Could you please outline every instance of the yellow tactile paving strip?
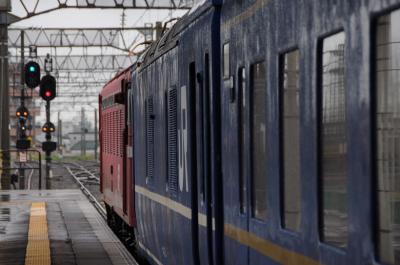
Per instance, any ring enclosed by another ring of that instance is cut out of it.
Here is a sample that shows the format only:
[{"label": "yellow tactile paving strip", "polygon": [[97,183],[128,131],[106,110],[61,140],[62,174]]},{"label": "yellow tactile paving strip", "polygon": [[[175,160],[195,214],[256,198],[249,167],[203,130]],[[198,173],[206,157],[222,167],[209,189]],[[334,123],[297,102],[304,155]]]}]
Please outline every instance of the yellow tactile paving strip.
[{"label": "yellow tactile paving strip", "polygon": [[50,247],[48,235],[48,228],[46,212],[46,204],[43,202],[34,202],[31,206],[30,220],[29,224],[28,243],[26,251],[25,261],[25,265],[51,265],[50,251]]}]

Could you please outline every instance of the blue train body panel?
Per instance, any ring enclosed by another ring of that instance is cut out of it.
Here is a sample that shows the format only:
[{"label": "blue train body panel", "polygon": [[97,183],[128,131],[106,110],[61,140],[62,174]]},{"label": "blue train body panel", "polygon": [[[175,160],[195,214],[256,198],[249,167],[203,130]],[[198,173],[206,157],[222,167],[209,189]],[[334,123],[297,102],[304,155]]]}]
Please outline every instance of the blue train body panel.
[{"label": "blue train body panel", "polygon": [[[202,133],[196,134],[196,128],[200,128],[203,123],[203,115],[197,117],[193,98],[200,100],[205,93],[212,93],[217,82],[213,81],[214,75],[204,76],[204,68],[206,63],[210,72],[214,54],[212,46],[215,45],[213,30],[215,26],[215,11],[212,5],[206,4],[197,10],[196,13],[176,25],[177,30],[170,30],[166,47],[150,48],[144,64],[133,76],[137,89],[133,94],[134,100],[135,145],[136,209],[142,209],[137,213],[138,223],[138,238],[142,247],[158,259],[155,263],[170,264],[210,264],[214,258],[212,249],[215,236],[211,226],[213,214],[211,210],[212,187],[211,175],[205,176],[204,167],[196,164],[205,154]],[[169,153],[168,147],[169,119],[172,114],[176,115],[175,125],[177,132],[175,145],[180,150],[175,150],[176,166],[168,169]],[[209,173],[213,172],[211,138],[215,138],[212,122],[213,108],[209,102],[209,110],[207,118],[209,124],[207,154],[211,155],[207,167]],[[207,92],[195,85],[208,77]],[[199,180],[207,181],[208,190],[199,191],[204,183]],[[171,169],[175,175],[171,174]]]}]

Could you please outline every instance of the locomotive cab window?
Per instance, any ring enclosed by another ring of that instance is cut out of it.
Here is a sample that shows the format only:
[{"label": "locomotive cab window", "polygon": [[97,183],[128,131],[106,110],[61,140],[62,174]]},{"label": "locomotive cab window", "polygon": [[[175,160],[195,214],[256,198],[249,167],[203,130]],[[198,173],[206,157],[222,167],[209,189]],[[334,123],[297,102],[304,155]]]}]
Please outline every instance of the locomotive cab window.
[{"label": "locomotive cab window", "polygon": [[322,79],[322,85],[320,88],[320,160],[321,164],[320,168],[320,194],[322,202],[320,206],[321,212],[321,226],[322,239],[327,243],[343,249],[347,244],[348,226],[347,201],[347,129],[346,106],[345,67],[345,36],[344,31],[323,39],[322,45]]},{"label": "locomotive cab window", "polygon": [[300,91],[299,86],[299,51],[295,50],[285,54],[280,58],[281,76],[280,80],[281,84],[281,104],[282,112],[281,116],[282,140],[282,145],[281,149],[283,154],[282,156],[283,198],[283,226],[289,230],[299,231],[301,216],[301,192],[300,169],[300,142],[299,138],[300,126],[300,115],[299,95]]},{"label": "locomotive cab window", "polygon": [[252,64],[251,69],[251,115],[251,157],[252,191],[251,189],[252,197],[251,201],[252,205],[252,217],[258,219],[266,221],[267,217],[267,210],[266,163],[267,154],[266,145],[266,136],[267,132],[266,119],[266,75],[265,62]]},{"label": "locomotive cab window", "polygon": [[377,251],[379,260],[386,264],[400,264],[400,216],[400,86],[399,88],[400,78],[399,72],[400,66],[400,37],[399,33],[400,13],[400,9],[389,14],[379,17],[376,24],[375,58],[375,74],[376,78],[375,93],[375,137],[376,150],[375,154],[376,174],[376,188],[377,228]]}]

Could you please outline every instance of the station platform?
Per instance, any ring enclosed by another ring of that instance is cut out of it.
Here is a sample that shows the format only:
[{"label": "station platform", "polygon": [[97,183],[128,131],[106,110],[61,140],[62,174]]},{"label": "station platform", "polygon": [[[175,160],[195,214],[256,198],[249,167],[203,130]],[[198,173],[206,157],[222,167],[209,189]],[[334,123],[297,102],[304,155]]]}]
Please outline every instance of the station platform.
[{"label": "station platform", "polygon": [[25,264],[36,265],[60,264],[64,265],[77,264],[82,265],[137,264],[132,256],[109,228],[106,222],[85,197],[80,190],[61,190],[23,191],[0,191],[0,264],[5,265]]}]

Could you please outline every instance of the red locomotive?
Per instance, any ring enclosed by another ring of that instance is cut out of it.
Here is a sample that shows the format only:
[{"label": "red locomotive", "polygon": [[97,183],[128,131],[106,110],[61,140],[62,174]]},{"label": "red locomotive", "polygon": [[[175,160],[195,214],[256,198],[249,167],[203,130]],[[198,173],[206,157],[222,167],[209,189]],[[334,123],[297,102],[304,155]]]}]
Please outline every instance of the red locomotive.
[{"label": "red locomotive", "polygon": [[132,162],[133,155],[132,148],[133,131],[128,116],[128,92],[130,92],[131,78],[131,66],[118,74],[104,86],[99,96],[100,136],[100,151],[101,155],[100,160],[101,178],[100,189],[103,194],[109,222],[113,222],[115,227],[123,227],[127,231],[132,231],[135,225],[134,198],[133,194],[134,184]]}]

